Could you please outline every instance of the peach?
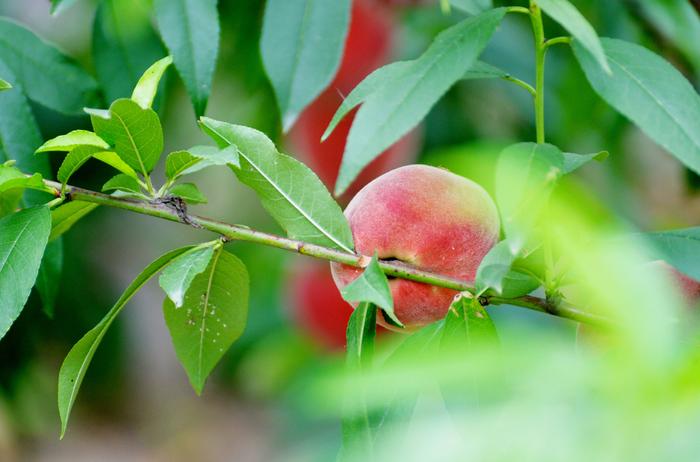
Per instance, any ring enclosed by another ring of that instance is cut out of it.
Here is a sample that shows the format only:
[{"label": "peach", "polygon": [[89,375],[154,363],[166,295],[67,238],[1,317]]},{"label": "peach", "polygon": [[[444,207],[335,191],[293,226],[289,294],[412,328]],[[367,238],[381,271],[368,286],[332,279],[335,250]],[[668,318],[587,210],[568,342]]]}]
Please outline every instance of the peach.
[{"label": "peach", "polygon": [[[377,253],[380,259],[395,259],[422,269],[457,278],[466,282],[472,282],[480,262],[499,237],[499,218],[495,204],[484,189],[472,181],[439,168],[423,165],[409,165],[391,171],[370,182],[351,200],[345,211],[352,231],[357,252],[366,255]],[[409,331],[443,318],[446,314],[456,291],[408,280],[393,278],[389,282],[394,301],[395,314]],[[342,288],[359,276],[363,270],[332,262],[332,273],[337,286]],[[392,328],[380,315],[378,321],[383,327]]]}]

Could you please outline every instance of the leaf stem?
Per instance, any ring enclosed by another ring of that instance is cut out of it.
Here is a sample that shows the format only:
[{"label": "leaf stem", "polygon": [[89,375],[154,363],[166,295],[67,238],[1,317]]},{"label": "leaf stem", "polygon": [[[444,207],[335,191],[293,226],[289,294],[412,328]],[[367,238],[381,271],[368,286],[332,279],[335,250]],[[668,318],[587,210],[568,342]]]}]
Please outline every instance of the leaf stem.
[{"label": "leaf stem", "polygon": [[530,10],[528,8],[519,6],[508,6],[510,7],[506,7],[506,13],[516,13],[529,15],[530,14]]},{"label": "leaf stem", "polygon": [[544,109],[544,82],[546,43],[544,32],[541,10],[534,0],[530,0],[530,16],[534,35],[536,63],[535,106],[536,136],[537,143],[541,144],[545,142]]},{"label": "leaf stem", "polygon": [[549,39],[545,41],[544,45],[546,49],[552,46],[559,44],[571,44],[572,38],[569,36],[560,36],[562,37],[557,37]]},{"label": "leaf stem", "polygon": [[[69,185],[66,188],[65,201],[82,201],[120,209],[184,224],[200,229],[205,229],[221,235],[226,242],[235,240],[256,243],[355,267],[367,267],[372,257],[356,254],[263,232],[241,225],[230,224],[199,216],[185,215],[161,202],[154,201],[150,202],[116,197]],[[411,280],[454,290],[475,293],[474,287],[465,281],[419,269],[415,267],[401,262],[379,260],[379,266],[385,274],[399,278]],[[528,308],[581,322],[600,324],[598,316],[589,314],[563,303],[553,306],[546,300],[530,296],[511,299],[493,297],[488,299],[493,304],[508,304]],[[45,184],[50,187],[57,187],[61,184],[44,179]]]},{"label": "leaf stem", "polygon": [[536,92],[535,88],[526,82],[520,79],[510,75],[505,75],[507,76],[502,77],[502,79],[513,83],[523,88],[529,92],[533,97],[534,98],[535,97],[537,92]]}]

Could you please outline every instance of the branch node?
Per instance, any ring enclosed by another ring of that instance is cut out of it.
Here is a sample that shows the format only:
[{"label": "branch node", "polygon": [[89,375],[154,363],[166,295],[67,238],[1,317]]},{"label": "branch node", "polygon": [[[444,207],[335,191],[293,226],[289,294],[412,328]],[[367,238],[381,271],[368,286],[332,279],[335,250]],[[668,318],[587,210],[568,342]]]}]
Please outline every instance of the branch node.
[{"label": "branch node", "polygon": [[199,229],[204,229],[201,225],[192,219],[187,212],[187,204],[185,200],[178,196],[168,195],[161,198],[158,198],[152,201],[153,203],[163,205],[172,210],[176,213],[180,221],[183,223]]}]

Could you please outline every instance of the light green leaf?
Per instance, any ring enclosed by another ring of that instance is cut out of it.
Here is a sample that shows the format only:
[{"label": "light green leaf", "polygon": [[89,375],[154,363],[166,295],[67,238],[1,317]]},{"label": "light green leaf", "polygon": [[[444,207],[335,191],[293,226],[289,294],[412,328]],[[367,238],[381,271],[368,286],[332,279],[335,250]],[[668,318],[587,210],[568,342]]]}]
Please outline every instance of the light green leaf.
[{"label": "light green leaf", "polygon": [[537,0],[537,3],[545,13],[551,17],[565,28],[576,40],[583,48],[589,51],[603,71],[608,74],[611,74],[611,69],[599,38],[594,29],[581,13],[567,0]]},{"label": "light green leaf", "polygon": [[672,154],[693,171],[700,174],[700,131],[697,126],[700,119],[700,97],[690,83],[670,64],[661,57],[638,45],[615,39],[602,39],[603,46],[613,72],[611,76],[602,72],[592,56],[581,46],[575,43],[573,49],[578,60],[594,90],[609,104],[632,121],[652,139]]},{"label": "light green leaf", "polygon": [[354,247],[350,228],[339,206],[332,198],[318,177],[307,167],[295,159],[278,152],[273,144],[265,134],[251,128],[226,123],[207,118],[201,118],[202,129],[213,138],[222,148],[231,145],[237,147],[240,159],[240,168],[233,168],[240,181],[255,190],[263,205],[292,238],[351,252]]},{"label": "light green leaf", "polygon": [[394,310],[393,300],[387,277],[381,269],[375,253],[370,263],[365,269],[361,275],[341,290],[341,294],[344,299],[349,302],[368,302],[380,307],[389,318],[398,326],[404,326],[395,315]]},{"label": "light green leaf", "polygon": [[51,227],[49,208],[45,205],[26,209],[0,219],[0,295],[0,339],[2,339],[21,312],[35,283]]},{"label": "light green leaf", "polygon": [[100,0],[95,16],[93,30],[92,53],[98,80],[104,92],[106,100],[110,102],[120,98],[126,98],[130,96],[134,87],[145,70],[154,62],[164,56],[165,51],[160,39],[153,29],[151,18],[151,4],[142,0]]},{"label": "light green leaf", "polygon": [[609,155],[609,151],[601,151],[596,153],[586,154],[579,154],[564,152],[563,155],[564,156],[563,173],[568,174],[578,169],[593,160],[601,162],[605,160]]},{"label": "light green leaf", "polygon": [[260,46],[264,67],[274,89],[280,110],[285,131],[289,129],[306,106],[314,100],[331,82],[339,66],[349,25],[350,11],[350,0],[319,1],[313,0],[290,1],[286,0],[268,0],[266,4]]},{"label": "light green leaf", "polygon": [[78,221],[97,207],[97,204],[79,201],[72,201],[67,203],[66,203],[51,211],[51,216],[52,228],[49,238],[50,242],[66,232]]},{"label": "light green leaf", "polygon": [[166,177],[170,180],[176,180],[183,172],[192,167],[201,161],[201,159],[191,154],[187,151],[181,150],[183,151],[176,151],[169,154],[166,159]]},{"label": "light green leaf", "polygon": [[230,165],[234,167],[240,167],[240,162],[237,149],[233,146],[229,146],[223,149],[221,149],[211,146],[195,146],[186,151],[176,151],[168,155],[166,162],[166,177],[173,181],[184,175],[193,173],[210,166],[219,165]]},{"label": "light green leaf", "polygon": [[7,90],[12,88],[12,85],[8,82],[2,79],[0,79],[0,91]]},{"label": "light green leaf", "polygon": [[184,297],[194,277],[206,270],[211,260],[214,253],[214,248],[210,244],[202,247],[197,247],[184,254],[179,257],[167,268],[162,272],[159,278],[159,284],[176,308],[180,308],[184,301]]},{"label": "light green leaf", "polygon": [[496,293],[501,294],[503,287],[504,280],[510,271],[513,264],[517,256],[517,249],[513,249],[506,239],[493,246],[483,259],[480,264],[476,274],[475,284],[478,294],[481,295],[489,289],[493,289]]},{"label": "light green leaf", "polygon": [[509,73],[497,67],[483,61],[477,60],[466,72],[463,77],[464,80],[485,79],[497,78],[502,79],[509,77]]},{"label": "light green leaf", "polygon": [[461,10],[471,15],[476,15],[481,13],[489,9],[493,8],[493,4],[492,0],[449,0],[449,3],[456,8]]},{"label": "light green leaf", "polygon": [[60,284],[60,279],[63,268],[63,242],[61,238],[48,242],[41,263],[35,285],[41,299],[43,310],[49,318],[53,318],[55,307],[55,301]]},{"label": "light green leaf", "polygon": [[213,76],[218,52],[220,27],[216,0],[155,0],[154,4],[156,19],[160,33],[173,59],[175,66],[183,81],[192,101],[197,118],[204,114],[210,93]]},{"label": "light green leaf", "polygon": [[102,190],[103,192],[112,191],[121,191],[133,193],[137,193],[137,194],[141,192],[140,186],[137,180],[130,176],[125,174],[118,174],[111,178],[103,185]]},{"label": "light green leaf", "polygon": [[183,183],[173,186],[169,191],[170,194],[181,198],[185,200],[186,202],[194,204],[202,203],[206,203],[207,199],[201,192],[195,184],[191,183]]},{"label": "light green leaf", "polygon": [[[0,54],[5,65],[11,69],[17,80],[11,82],[20,84],[30,99],[54,110],[67,113],[79,113],[83,107],[94,105],[97,101],[97,85],[94,79],[90,76],[72,60],[57,50],[54,46],[49,44],[24,27],[6,18],[0,18]],[[4,78],[9,75],[3,72]]]},{"label": "light green leaf", "polygon": [[88,160],[92,157],[94,153],[100,151],[100,148],[92,146],[80,145],[70,151],[63,161],[59,169],[57,176],[58,180],[64,185],[68,182],[71,176]]},{"label": "light green leaf", "polygon": [[[515,298],[530,294],[536,289],[542,285],[540,281],[531,275],[519,270],[516,268],[508,272],[502,281],[502,288],[500,292],[500,295],[505,298]],[[515,265],[517,268],[517,260]]]},{"label": "light green leaf", "polygon": [[105,149],[109,149],[109,144],[93,132],[85,130],[73,130],[67,134],[59,136],[47,141],[35,151],[36,153],[58,151],[71,151],[79,146],[90,146]]},{"label": "light green leaf", "polygon": [[50,192],[50,190],[44,183],[41,174],[35,174],[31,176],[27,176],[13,166],[5,164],[0,164],[0,217],[7,215],[16,211],[20,204],[23,192],[27,189]]},{"label": "light green leaf", "polygon": [[700,281],[700,227],[680,229],[660,232],[647,233],[643,236],[662,254],[664,260],[683,273],[699,281]]},{"label": "light green leaf", "polygon": [[367,164],[398,140],[419,122],[447,90],[471,68],[505,14],[505,9],[491,10],[463,21],[439,34],[427,50],[403,72],[386,82],[368,97],[357,113],[350,131],[335,189],[336,196],[341,195]]},{"label": "light green leaf", "polygon": [[118,156],[118,154],[112,151],[101,151],[93,154],[92,157],[100,161],[133,178],[138,178],[137,173],[127,164]]},{"label": "light green leaf", "polygon": [[160,121],[156,113],[151,109],[143,109],[135,102],[129,99],[119,99],[111,105],[108,118],[91,111],[91,119],[95,132],[110,144],[121,159],[137,172],[147,175],[157,163],[163,148],[163,135]]},{"label": "light green leaf", "polygon": [[442,343],[449,347],[453,347],[459,345],[468,350],[475,347],[499,341],[494,325],[485,309],[481,306],[477,299],[466,295],[461,295],[451,305],[447,315],[445,321],[442,339]]},{"label": "light green leaf", "polygon": [[73,346],[64,360],[59,372],[58,383],[58,405],[61,422],[61,439],[64,436],[71,411],[81,384],[95,352],[111,324],[126,304],[140,288],[148,282],[150,278],[163,269],[175,258],[191,249],[193,247],[184,247],[169,252],[156,260],[143,270],[127,288],[115,304],[95,327],[89,331]]},{"label": "light green leaf", "polygon": [[138,103],[142,108],[147,109],[151,107],[157,91],[159,83],[164,73],[172,62],[172,57],[168,56],[156,62],[148,68],[138,82],[132,93],[131,99]]},{"label": "light green leaf", "polygon": [[57,15],[64,11],[74,4],[78,0],[51,0],[51,7],[50,11],[52,15]]},{"label": "light green leaf", "polygon": [[208,376],[229,347],[243,332],[247,321],[249,286],[249,277],[245,266],[238,258],[219,247],[214,254],[206,270],[195,277],[190,285],[181,308],[176,308],[170,299],[166,298],[163,307],[165,320],[171,335],[177,356],[183,366],[196,393],[201,394],[205,382]]}]

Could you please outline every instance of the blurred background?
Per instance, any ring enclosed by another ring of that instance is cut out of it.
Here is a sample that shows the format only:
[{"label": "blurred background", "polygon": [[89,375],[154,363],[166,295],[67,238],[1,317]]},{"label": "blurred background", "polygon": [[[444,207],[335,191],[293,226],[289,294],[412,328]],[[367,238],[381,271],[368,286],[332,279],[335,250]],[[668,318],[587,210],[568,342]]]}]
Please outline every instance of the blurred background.
[{"label": "blurred background", "polygon": [[[72,345],[101,318],[140,269],[170,248],[211,239],[205,232],[104,207],[84,218],[63,240],[64,269],[52,319],[43,312],[37,294],[0,344],[0,461],[46,461],[333,460],[341,440],[338,412],[337,363],[342,358],[345,326],[352,309],[342,301],[323,262],[259,246],[233,242],[228,248],[247,264],[251,278],[251,302],[248,327],[211,376],[201,398],[194,394],[176,357],[162,315],[163,293],[151,282],[134,299],[107,334],[84,381],[65,439],[60,442],[55,380],[62,360]],[[388,436],[383,460],[462,460],[468,454],[479,460],[544,460],[558,460],[576,450],[582,460],[654,460],[654,449],[665,448],[682,460],[694,451],[697,438],[680,431],[666,436],[668,428],[698,429],[697,396],[688,390],[687,401],[665,401],[670,383],[650,379],[628,362],[603,361],[597,352],[581,352],[574,323],[517,308],[496,307],[489,310],[499,330],[502,351],[520,351],[506,356],[503,370],[476,362],[462,371],[459,360],[449,355],[408,366],[399,361],[394,375],[370,377],[370,386],[413,396],[415,389],[401,390],[408,381],[426,386],[408,434],[398,445]],[[222,41],[207,116],[260,129],[310,166],[332,189],[350,123],[347,119],[325,144],[318,140],[341,100],[366,74],[386,63],[418,56],[438,32],[464,17],[457,12],[444,14],[436,1],[353,0],[351,27],[342,64],[331,86],[307,109],[288,135],[282,136],[274,95],[263,70],[258,47],[264,0],[219,0]],[[569,180],[571,187],[631,227],[650,231],[700,225],[700,180],[594,95],[568,48],[555,46],[547,56],[547,140],[570,152],[610,151],[607,161],[589,164]],[[418,127],[373,163],[340,201],[344,205],[363,184],[393,167],[418,162],[445,167],[493,190],[493,167],[497,153],[511,142],[535,139],[531,95],[503,81],[464,81],[452,88]],[[96,76],[106,101],[128,95],[142,70],[166,53],[154,29],[148,0],[80,0],[58,16],[50,16],[48,0],[0,0],[0,15],[14,19],[56,45]],[[621,38],[649,47],[671,61],[696,87],[700,80],[700,17],[685,0],[579,0],[574,2],[602,36]],[[253,192],[240,185],[228,169],[207,169],[194,176],[210,203],[195,207],[195,213],[276,233],[282,232],[263,210]],[[507,16],[482,58],[529,82],[535,78],[530,22],[520,15]],[[186,91],[171,69],[156,104],[164,126],[166,152],[208,142],[197,126]],[[459,390],[476,375],[488,383],[485,400],[496,405],[477,411],[467,403],[460,403],[452,426],[436,389],[418,379],[427,372],[446,380],[448,390]],[[132,82],[99,71],[97,48],[107,45],[118,30],[132,60]],[[67,117],[35,104],[33,108],[44,140],[78,127],[89,129],[88,117]],[[71,183],[97,190],[110,176],[108,168],[92,162],[71,179]],[[390,352],[400,340],[385,332],[381,337]],[[545,25],[549,37],[565,34],[549,19]],[[441,445],[444,453],[425,452],[420,441]],[[644,441],[645,432],[664,439],[664,445]],[[648,414],[643,431],[628,423]],[[503,434],[509,435],[507,447],[497,445]],[[640,440],[632,451],[626,437]],[[61,159],[52,157],[54,172]],[[631,369],[621,373],[621,362]]]}]

